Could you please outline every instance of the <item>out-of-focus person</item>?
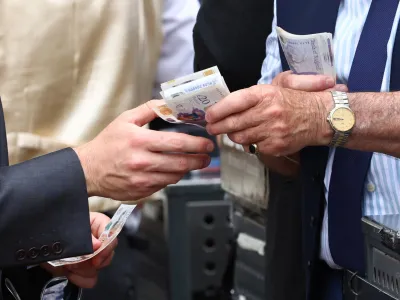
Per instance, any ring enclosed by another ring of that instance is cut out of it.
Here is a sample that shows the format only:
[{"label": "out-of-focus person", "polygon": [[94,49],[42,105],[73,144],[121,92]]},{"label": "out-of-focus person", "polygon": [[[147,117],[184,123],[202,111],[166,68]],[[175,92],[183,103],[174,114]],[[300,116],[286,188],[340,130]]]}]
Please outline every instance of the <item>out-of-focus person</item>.
[{"label": "out-of-focus person", "polygon": [[[159,98],[158,87],[163,81],[192,72],[193,49],[191,39],[191,33],[199,5],[196,0],[169,0],[61,1],[16,1],[0,3],[3,14],[0,64],[1,68],[0,86],[7,128],[10,163],[14,164],[68,146],[74,146],[88,141],[123,111],[136,107],[153,96]],[[93,196],[90,200],[90,211],[105,211],[115,209],[120,203]],[[153,194],[152,199],[161,197]]]}]

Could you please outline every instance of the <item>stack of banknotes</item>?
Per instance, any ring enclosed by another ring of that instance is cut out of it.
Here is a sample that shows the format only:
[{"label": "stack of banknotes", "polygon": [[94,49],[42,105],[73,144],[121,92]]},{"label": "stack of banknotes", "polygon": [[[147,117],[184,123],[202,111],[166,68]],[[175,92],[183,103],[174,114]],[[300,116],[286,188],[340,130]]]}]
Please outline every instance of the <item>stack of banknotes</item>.
[{"label": "stack of banknotes", "polygon": [[321,33],[305,35],[295,35],[287,32],[281,28],[277,26],[277,32],[280,43],[286,59],[292,72],[296,74],[321,74],[330,76],[336,80],[336,73],[334,63],[333,42],[331,33]]},{"label": "stack of banknotes", "polygon": [[79,263],[83,262],[90,259],[94,257],[98,254],[114,241],[124,226],[128,218],[133,211],[137,206],[135,205],[128,205],[122,204],[115,213],[110,221],[100,236],[99,239],[102,244],[94,253],[87,255],[62,259],[49,262],[49,264],[55,267]]},{"label": "stack of banknotes", "polygon": [[217,67],[214,67],[172,80],[161,85],[162,90],[161,95],[166,103],[152,108],[158,116],[168,122],[177,124],[182,123],[190,124],[202,127],[205,127],[206,123],[205,118],[206,110],[211,106],[228,95],[230,93],[223,78],[220,73]]}]

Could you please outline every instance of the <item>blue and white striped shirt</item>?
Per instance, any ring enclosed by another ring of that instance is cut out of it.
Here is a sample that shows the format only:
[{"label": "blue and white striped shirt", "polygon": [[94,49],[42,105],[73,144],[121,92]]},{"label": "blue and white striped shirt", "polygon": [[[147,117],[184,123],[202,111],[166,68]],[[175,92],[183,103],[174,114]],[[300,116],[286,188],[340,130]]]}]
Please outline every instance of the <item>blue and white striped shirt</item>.
[{"label": "blue and white striped shirt", "polygon": [[[378,215],[395,214],[400,213],[400,160],[384,154],[374,153],[372,157],[370,168],[365,183],[365,195],[363,209],[363,215]],[[334,41],[335,65],[338,83],[346,84],[348,79],[356,49],[372,0],[342,0],[340,6],[336,25]],[[271,83],[273,78],[282,71],[276,28],[276,18],[273,19],[273,30],[266,42],[266,56],[262,68],[262,77],[258,84]],[[389,91],[392,53],[395,37],[400,17],[400,4],[396,13],[392,32],[387,47],[387,60],[386,67],[382,83],[381,91]],[[329,247],[328,230],[328,219],[327,206],[326,204],[321,235],[321,242],[320,257],[324,260],[333,268],[340,268],[333,261]],[[325,180],[325,197],[328,201],[328,191],[335,149],[331,149],[326,169]],[[274,10],[276,16],[276,2]]]}]

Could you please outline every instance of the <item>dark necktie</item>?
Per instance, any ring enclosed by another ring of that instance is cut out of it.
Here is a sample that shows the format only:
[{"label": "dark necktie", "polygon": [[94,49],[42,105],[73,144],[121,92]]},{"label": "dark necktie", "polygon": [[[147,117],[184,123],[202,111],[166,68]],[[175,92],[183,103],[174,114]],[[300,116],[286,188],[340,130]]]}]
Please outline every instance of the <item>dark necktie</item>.
[{"label": "dark necktie", "polygon": [[[328,203],[329,227],[329,241],[331,253],[335,263],[345,268],[364,273],[364,246],[361,225],[362,209],[364,194],[364,186],[372,155],[371,153],[338,148],[335,154],[329,190]],[[399,0],[373,0],[357,47],[348,82],[349,91],[354,92],[367,91],[380,92],[387,58],[387,46],[397,8],[399,4]]]}]

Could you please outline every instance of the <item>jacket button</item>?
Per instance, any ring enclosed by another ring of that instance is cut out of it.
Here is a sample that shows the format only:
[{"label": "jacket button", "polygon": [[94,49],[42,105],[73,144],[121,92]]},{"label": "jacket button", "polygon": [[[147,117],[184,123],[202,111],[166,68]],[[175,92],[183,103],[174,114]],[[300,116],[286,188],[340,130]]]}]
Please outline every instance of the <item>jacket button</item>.
[{"label": "jacket button", "polygon": [[310,267],[311,267],[312,263],[310,260],[308,261],[307,262],[307,266]]},{"label": "jacket button", "polygon": [[28,254],[31,259],[34,259],[38,257],[40,252],[37,248],[33,247],[34,248],[29,249]]},{"label": "jacket button", "polygon": [[52,250],[54,254],[58,255],[62,253],[63,252],[63,248],[60,242],[57,242],[52,245]]},{"label": "jacket button", "polygon": [[43,245],[45,246],[42,246],[40,250],[41,254],[41,256],[46,257],[50,255],[50,247],[47,245]]},{"label": "jacket button", "polygon": [[19,261],[21,261],[25,259],[26,255],[26,254],[25,250],[21,249],[17,251],[16,254],[16,259]]}]

